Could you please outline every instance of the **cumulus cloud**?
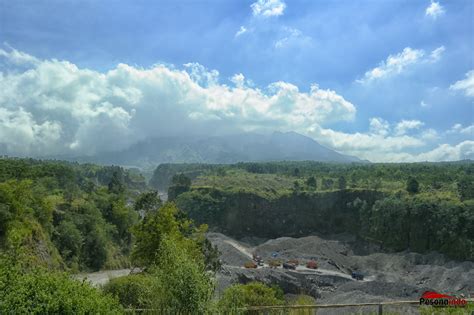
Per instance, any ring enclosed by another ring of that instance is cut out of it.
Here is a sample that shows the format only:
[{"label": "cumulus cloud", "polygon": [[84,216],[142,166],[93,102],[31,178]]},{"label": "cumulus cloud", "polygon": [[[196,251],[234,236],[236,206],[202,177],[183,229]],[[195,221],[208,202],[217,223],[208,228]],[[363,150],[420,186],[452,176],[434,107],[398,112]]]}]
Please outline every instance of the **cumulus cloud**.
[{"label": "cumulus cloud", "polygon": [[422,130],[418,135],[396,135],[388,131],[384,123],[382,129],[372,129],[373,122],[378,120],[371,119],[371,130],[367,133],[358,132],[354,133],[348,133],[337,131],[327,128],[323,128],[319,126],[314,126],[308,133],[322,144],[342,152],[375,162],[410,162],[433,161],[452,161],[466,159],[474,159],[474,141],[467,140],[455,145],[448,144],[430,145],[430,142],[439,139],[438,133],[433,129]]},{"label": "cumulus cloud", "polygon": [[377,134],[384,136],[388,134],[389,132],[390,127],[389,123],[381,118],[377,117],[376,117],[369,119],[369,124],[370,130],[372,133]]},{"label": "cumulus cloud", "polygon": [[444,8],[438,3],[440,2],[432,1],[431,1],[430,5],[426,8],[425,13],[425,15],[430,17],[434,19],[436,19],[440,16],[444,14],[445,12]]},{"label": "cumulus cloud", "polygon": [[474,70],[470,70],[472,71],[467,72],[465,76],[467,77],[463,80],[460,80],[456,82],[450,86],[450,89],[455,90],[459,90],[464,92],[466,96],[473,97],[474,97]]},{"label": "cumulus cloud", "polygon": [[427,56],[425,51],[421,49],[413,49],[409,47],[404,48],[402,52],[394,55],[389,55],[385,61],[380,62],[379,66],[367,71],[361,79],[355,81],[359,83],[367,83],[378,80],[397,75],[405,71],[414,65],[422,63],[433,63],[439,61],[442,55],[445,50],[444,45],[435,49]]},{"label": "cumulus cloud", "polygon": [[455,145],[449,144],[445,144],[437,145],[435,141],[438,141],[441,137],[437,131],[431,128],[422,129],[424,123],[416,120],[403,120],[397,123],[391,123],[379,117],[369,118],[369,130],[366,132],[361,132],[349,133],[335,130],[315,125],[308,129],[308,134],[322,144],[341,152],[374,162],[408,162],[431,161],[448,161],[474,158],[474,141],[464,141]]},{"label": "cumulus cloud", "polygon": [[474,124],[464,127],[460,123],[453,125],[451,129],[446,132],[449,134],[457,134],[474,136]]},{"label": "cumulus cloud", "polygon": [[396,135],[402,135],[406,134],[409,130],[413,129],[417,129],[423,126],[425,124],[424,123],[418,120],[402,120],[396,125],[395,129]]},{"label": "cumulus cloud", "polygon": [[[122,64],[106,72],[80,68],[68,61],[48,60],[39,60],[32,56],[11,50],[2,52],[3,60],[10,64],[4,67],[0,65],[0,151],[4,154],[37,155],[64,154],[93,154],[97,152],[123,149],[145,138],[175,135],[214,134],[246,131],[275,130],[304,132],[312,126],[353,119],[356,112],[355,106],[333,91],[320,88],[315,84],[306,92],[300,91],[298,87],[286,82],[276,82],[263,89],[253,88],[241,73],[232,77],[233,86],[219,83],[219,72],[210,70],[197,63],[188,63],[181,69],[163,65],[156,65],[150,68],[140,68]],[[17,56],[22,56],[22,67],[15,67]]]},{"label": "cumulus cloud", "polygon": [[278,16],[283,15],[286,5],[284,1],[282,0],[258,0],[252,4],[251,5],[252,12],[254,16],[261,16],[265,17]]}]

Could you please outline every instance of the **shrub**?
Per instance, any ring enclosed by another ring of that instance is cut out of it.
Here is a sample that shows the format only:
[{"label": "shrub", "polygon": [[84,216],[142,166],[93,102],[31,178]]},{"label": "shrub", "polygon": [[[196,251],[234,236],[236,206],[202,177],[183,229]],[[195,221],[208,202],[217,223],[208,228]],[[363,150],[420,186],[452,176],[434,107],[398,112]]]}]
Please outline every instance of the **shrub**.
[{"label": "shrub", "polygon": [[97,289],[92,287],[86,282],[82,282],[72,279],[68,274],[59,272],[50,272],[45,269],[37,268],[26,272],[10,262],[6,259],[0,259],[0,314],[7,314],[13,313],[24,314],[118,314],[122,310],[117,300],[111,296],[104,294]]},{"label": "shrub", "polygon": [[108,293],[118,298],[119,302],[125,307],[130,308],[150,308],[153,303],[153,299],[158,295],[159,291],[156,279],[149,275],[141,274],[130,275],[113,279],[103,287],[104,292]]},{"label": "shrub", "polygon": [[277,290],[262,283],[258,282],[251,282],[245,285],[241,284],[233,285],[226,289],[218,303],[219,310],[224,313],[235,312],[236,309],[251,306],[259,306],[280,305],[284,304],[284,301]]}]

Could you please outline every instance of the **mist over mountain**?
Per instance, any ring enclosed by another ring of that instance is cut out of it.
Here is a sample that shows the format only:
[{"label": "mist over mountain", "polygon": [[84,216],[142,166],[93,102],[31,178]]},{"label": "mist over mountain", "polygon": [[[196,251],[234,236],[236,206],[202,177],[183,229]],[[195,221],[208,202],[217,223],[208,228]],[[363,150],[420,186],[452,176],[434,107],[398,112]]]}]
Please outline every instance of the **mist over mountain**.
[{"label": "mist over mountain", "polygon": [[308,160],[330,162],[362,162],[359,158],[342,154],[321,145],[313,139],[294,132],[275,132],[271,134],[244,133],[231,135],[203,137],[183,137],[179,136],[154,138],[134,144],[125,150],[98,154],[93,156],[71,158],[76,160],[106,164],[114,164],[143,167],[152,166],[162,163],[229,163],[253,161],[274,161],[291,160],[295,161]]}]

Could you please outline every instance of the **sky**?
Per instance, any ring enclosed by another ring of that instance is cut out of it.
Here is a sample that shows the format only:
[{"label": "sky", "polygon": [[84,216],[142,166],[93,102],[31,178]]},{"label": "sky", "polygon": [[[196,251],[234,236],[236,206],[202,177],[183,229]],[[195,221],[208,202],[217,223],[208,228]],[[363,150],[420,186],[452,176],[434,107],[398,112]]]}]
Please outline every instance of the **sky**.
[{"label": "sky", "polygon": [[23,156],[93,155],[103,151],[120,150],[145,139],[163,136],[213,135],[249,132],[295,131],[339,152],[376,162],[446,161],[474,158],[474,0],[388,0],[384,1],[314,0],[202,0],[198,1],[40,0],[0,0],[0,154]]}]

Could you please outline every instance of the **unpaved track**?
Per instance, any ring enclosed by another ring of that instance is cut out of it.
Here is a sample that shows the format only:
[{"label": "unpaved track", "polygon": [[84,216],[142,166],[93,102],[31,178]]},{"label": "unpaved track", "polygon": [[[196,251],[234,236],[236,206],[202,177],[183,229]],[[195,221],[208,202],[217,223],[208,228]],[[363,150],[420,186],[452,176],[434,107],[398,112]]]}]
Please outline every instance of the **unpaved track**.
[{"label": "unpaved track", "polygon": [[73,275],[73,278],[80,280],[84,280],[89,282],[94,286],[100,286],[104,285],[110,281],[112,279],[123,276],[129,275],[131,271],[131,269],[122,269],[118,270],[109,270],[90,273],[82,273]]},{"label": "unpaved track", "polygon": [[[295,271],[290,269],[286,271],[291,272],[296,272],[302,274],[315,275],[326,275],[342,277],[351,280],[355,280],[349,275],[345,273],[338,271],[331,270],[322,268],[315,269],[311,269],[304,266],[297,266]],[[253,253],[256,248],[251,248],[243,245],[234,240],[227,239],[222,242],[229,244],[241,253],[251,259],[253,258]],[[269,268],[271,267],[268,264],[264,263],[263,266],[260,266],[256,269]],[[236,268],[244,268],[246,267],[240,266],[226,265],[227,267]],[[373,281],[376,277],[368,277],[363,281]],[[277,268],[282,269],[282,266]]]}]

